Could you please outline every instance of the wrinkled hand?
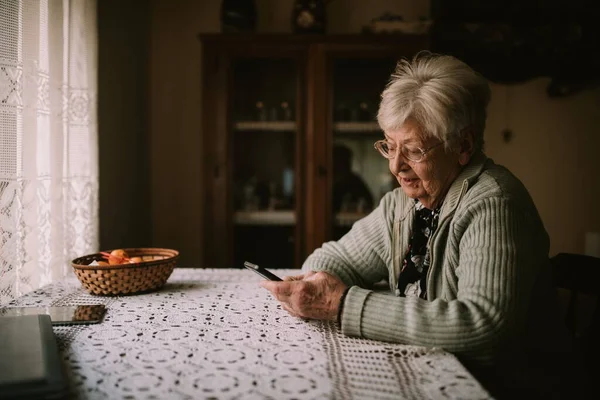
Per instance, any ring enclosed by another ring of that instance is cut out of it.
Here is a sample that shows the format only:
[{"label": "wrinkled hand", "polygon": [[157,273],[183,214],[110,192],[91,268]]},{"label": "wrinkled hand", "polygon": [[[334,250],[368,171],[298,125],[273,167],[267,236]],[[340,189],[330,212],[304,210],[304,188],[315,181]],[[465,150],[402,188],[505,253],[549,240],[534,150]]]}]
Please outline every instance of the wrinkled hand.
[{"label": "wrinkled hand", "polygon": [[305,274],[294,276],[286,276],[282,282],[270,281],[261,281],[260,285],[270,291],[275,298],[280,301],[284,309],[294,316],[304,318],[324,320],[336,320],[337,316],[340,298],[347,286],[338,278],[325,272],[316,272],[310,271]]}]

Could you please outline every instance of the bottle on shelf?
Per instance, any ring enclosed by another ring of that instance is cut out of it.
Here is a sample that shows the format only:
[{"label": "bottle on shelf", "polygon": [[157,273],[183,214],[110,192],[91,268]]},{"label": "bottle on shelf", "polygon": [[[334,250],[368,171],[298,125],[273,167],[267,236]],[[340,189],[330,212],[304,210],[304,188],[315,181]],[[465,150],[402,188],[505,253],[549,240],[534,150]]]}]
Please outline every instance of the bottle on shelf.
[{"label": "bottle on shelf", "polygon": [[287,101],[283,101],[281,104],[282,113],[281,114],[283,120],[286,121],[291,121],[293,118],[291,107]]},{"label": "bottle on shelf", "polygon": [[290,203],[293,198],[294,192],[294,170],[290,167],[286,167],[283,171],[282,187],[283,195]]},{"label": "bottle on shelf", "polygon": [[280,110],[276,107],[274,106],[269,109],[269,121],[274,121],[272,122],[278,121],[280,120],[279,111]]},{"label": "bottle on shelf", "polygon": [[243,187],[242,209],[245,211],[255,211],[259,209],[259,198],[256,193],[257,189],[257,184],[256,177],[253,177],[245,183]]},{"label": "bottle on shelf", "polygon": [[359,104],[358,115],[358,120],[362,122],[367,122],[372,120],[371,114],[369,108],[369,104],[364,101]]},{"label": "bottle on shelf", "polygon": [[256,120],[259,121],[267,121],[267,111],[263,101],[258,101],[255,103],[256,115]]}]

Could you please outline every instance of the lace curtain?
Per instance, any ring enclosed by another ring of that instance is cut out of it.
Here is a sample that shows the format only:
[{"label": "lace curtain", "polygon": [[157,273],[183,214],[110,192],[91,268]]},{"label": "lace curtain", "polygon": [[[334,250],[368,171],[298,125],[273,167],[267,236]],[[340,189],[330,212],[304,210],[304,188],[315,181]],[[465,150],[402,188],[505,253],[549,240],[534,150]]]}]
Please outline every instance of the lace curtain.
[{"label": "lace curtain", "polygon": [[96,251],[98,244],[98,170],[96,104],[97,83],[96,2],[85,0],[0,0],[0,304],[71,274],[70,259]]}]

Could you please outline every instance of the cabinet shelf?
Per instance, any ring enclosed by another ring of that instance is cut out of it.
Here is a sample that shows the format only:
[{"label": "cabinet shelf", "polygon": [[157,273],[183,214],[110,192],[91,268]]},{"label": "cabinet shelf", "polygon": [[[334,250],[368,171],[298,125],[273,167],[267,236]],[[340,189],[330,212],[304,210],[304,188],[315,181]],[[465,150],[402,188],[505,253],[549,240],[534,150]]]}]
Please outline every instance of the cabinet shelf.
[{"label": "cabinet shelf", "polygon": [[234,215],[234,223],[237,225],[258,225],[265,226],[263,225],[278,226],[293,226],[296,222],[295,214],[293,210],[261,210],[259,211],[236,211]]},{"label": "cabinet shelf", "polygon": [[351,134],[370,134],[374,133],[381,132],[378,122],[335,122],[333,125],[333,129],[336,133]]},{"label": "cabinet shelf", "polygon": [[234,130],[239,131],[275,131],[292,132],[296,130],[296,121],[239,121],[234,124]]}]

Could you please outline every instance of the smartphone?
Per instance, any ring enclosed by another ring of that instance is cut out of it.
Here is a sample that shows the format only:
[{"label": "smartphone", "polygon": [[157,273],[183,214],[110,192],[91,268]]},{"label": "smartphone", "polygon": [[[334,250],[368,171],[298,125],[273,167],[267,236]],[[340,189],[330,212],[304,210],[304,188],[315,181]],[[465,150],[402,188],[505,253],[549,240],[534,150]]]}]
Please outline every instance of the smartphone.
[{"label": "smartphone", "polygon": [[268,280],[275,281],[282,281],[282,279],[264,268],[252,263],[246,261],[244,264],[245,267],[251,270]]},{"label": "smartphone", "polygon": [[53,326],[54,325],[94,324],[102,321],[106,312],[106,307],[101,304],[94,305],[61,306],[57,307],[47,306],[49,307],[8,307],[0,310],[0,317],[5,316],[19,316],[44,314],[49,315]]}]

